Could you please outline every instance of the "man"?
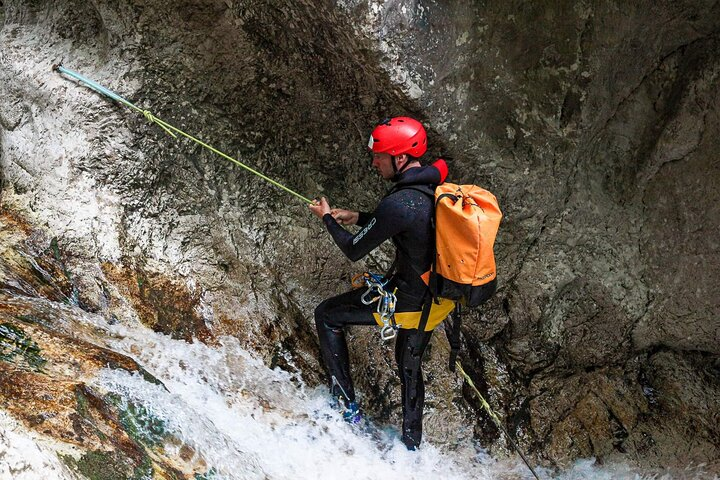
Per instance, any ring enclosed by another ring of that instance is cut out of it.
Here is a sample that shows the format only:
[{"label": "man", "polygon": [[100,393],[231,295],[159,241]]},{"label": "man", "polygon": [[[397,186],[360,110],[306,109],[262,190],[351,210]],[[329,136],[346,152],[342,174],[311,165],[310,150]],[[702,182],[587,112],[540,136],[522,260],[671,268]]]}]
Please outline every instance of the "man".
[{"label": "man", "polygon": [[[432,306],[426,328],[418,332],[420,313],[430,299],[425,272],[429,271],[434,255],[434,231],[433,227],[434,199],[429,193],[448,176],[444,159],[423,167],[418,160],[427,150],[426,131],[419,122],[407,117],[396,117],[381,123],[372,132],[369,145],[373,156],[372,165],[384,179],[392,181],[394,185],[372,213],[330,208],[326,199],[322,198],[309,207],[312,213],[322,219],[337,245],[350,260],[358,261],[389,238],[397,248],[394,269],[385,290],[396,293],[397,299],[395,318],[400,327],[396,334],[395,355],[401,382],[403,415],[402,439],[408,449],[415,450],[421,442],[424,395],[424,382],[421,366],[423,354],[430,340],[433,328],[442,321],[455,305],[449,300]],[[350,373],[348,353],[344,332],[345,325],[374,325],[380,323],[375,304],[365,305],[361,300],[366,288],[358,288],[324,301],[316,308],[315,319],[323,358],[328,371],[331,393],[345,405],[344,417],[353,423],[360,417]],[[340,225],[356,225],[362,228],[354,236]]]}]

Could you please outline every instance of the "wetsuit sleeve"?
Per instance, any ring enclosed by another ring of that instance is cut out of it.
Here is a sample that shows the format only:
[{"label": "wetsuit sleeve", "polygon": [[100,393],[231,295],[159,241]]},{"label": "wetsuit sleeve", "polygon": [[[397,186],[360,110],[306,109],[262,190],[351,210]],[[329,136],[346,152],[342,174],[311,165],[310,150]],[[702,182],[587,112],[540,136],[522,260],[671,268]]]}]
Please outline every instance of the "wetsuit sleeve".
[{"label": "wetsuit sleeve", "polygon": [[364,227],[368,223],[371,218],[372,213],[368,212],[358,212],[359,214],[358,219],[356,223],[356,225],[360,227]]},{"label": "wetsuit sleeve", "polygon": [[329,214],[324,215],[323,220],[332,238],[344,254],[352,261],[356,261],[362,258],[386,240],[404,230],[407,221],[401,205],[396,205],[391,197],[386,197],[372,214],[359,232],[353,235],[336,222],[334,218]]}]

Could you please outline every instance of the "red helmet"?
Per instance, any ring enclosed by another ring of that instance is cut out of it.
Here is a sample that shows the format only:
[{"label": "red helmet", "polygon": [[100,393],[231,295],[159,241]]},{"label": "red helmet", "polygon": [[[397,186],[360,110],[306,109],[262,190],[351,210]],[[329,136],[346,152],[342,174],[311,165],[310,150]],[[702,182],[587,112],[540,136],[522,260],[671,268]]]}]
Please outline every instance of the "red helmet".
[{"label": "red helmet", "polygon": [[372,131],[368,146],[374,153],[385,153],[395,156],[404,154],[408,154],[413,157],[418,158],[422,156],[427,150],[427,137],[425,129],[420,122],[408,117],[394,117],[394,118],[386,120],[381,123]]}]

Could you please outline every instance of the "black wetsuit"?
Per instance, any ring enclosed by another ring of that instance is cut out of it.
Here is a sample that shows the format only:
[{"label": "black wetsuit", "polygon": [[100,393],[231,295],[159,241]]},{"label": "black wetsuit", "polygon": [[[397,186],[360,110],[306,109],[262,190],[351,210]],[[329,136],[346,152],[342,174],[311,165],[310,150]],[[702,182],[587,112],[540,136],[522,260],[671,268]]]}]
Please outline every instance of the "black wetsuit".
[{"label": "black wetsuit", "polygon": [[[397,286],[397,301],[396,312],[415,312],[421,310],[428,291],[418,272],[426,272],[429,268],[434,254],[433,199],[423,192],[401,187],[413,185],[428,185],[432,188],[443,181],[447,171],[445,163],[441,160],[430,166],[412,168],[400,174],[395,185],[371,214],[361,213],[357,224],[362,228],[355,236],[343,228],[328,213],[322,218],[328,230],[343,253],[353,261],[359,260],[386,240],[392,238],[398,250],[394,273],[387,288],[392,292]],[[343,328],[347,325],[377,325],[373,315],[377,305],[364,305],[360,298],[367,289],[359,288],[324,301],[315,309],[315,318],[322,354],[329,373],[331,393],[336,396],[341,395],[351,402],[355,402],[355,394],[350,374],[348,351]],[[432,331],[417,335],[417,329],[400,329],[396,336],[395,355],[402,388],[403,421],[402,438],[407,447],[413,449],[419,445],[422,435],[422,419],[424,400],[424,381],[421,368],[422,357],[432,335]]]}]

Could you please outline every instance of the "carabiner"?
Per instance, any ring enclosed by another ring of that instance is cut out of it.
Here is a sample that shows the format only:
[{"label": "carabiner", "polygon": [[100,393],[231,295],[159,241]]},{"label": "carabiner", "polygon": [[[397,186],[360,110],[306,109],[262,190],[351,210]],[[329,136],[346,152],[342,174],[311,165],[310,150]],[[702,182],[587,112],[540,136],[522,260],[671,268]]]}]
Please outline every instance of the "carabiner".
[{"label": "carabiner", "polygon": [[369,300],[367,300],[367,296],[373,294],[373,288],[369,287],[367,291],[361,296],[361,300],[363,304],[368,305],[370,305],[382,297],[378,296],[377,296]]},{"label": "carabiner", "polygon": [[[361,300],[363,304],[368,305],[378,301],[376,311],[382,322],[381,335],[381,339],[384,341],[394,338],[398,327],[394,323],[394,316],[397,299],[396,294],[397,288],[391,293],[383,288],[389,283],[382,276],[368,272],[361,276],[368,288],[361,296]],[[361,277],[360,275],[353,277],[353,284],[358,284]]]},{"label": "carabiner", "polygon": [[383,341],[387,341],[395,337],[397,332],[395,328],[391,325],[385,325],[381,330],[380,334],[381,338]]}]

